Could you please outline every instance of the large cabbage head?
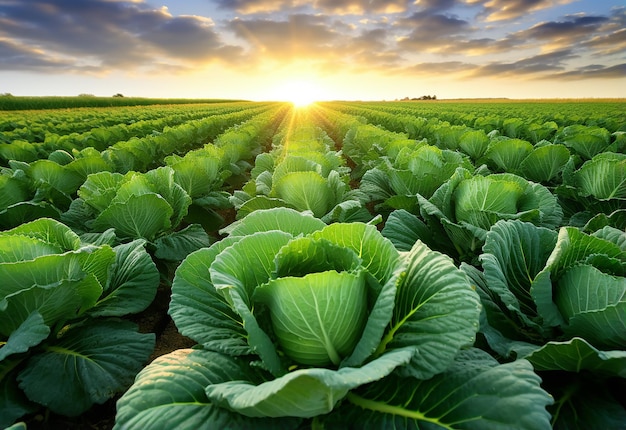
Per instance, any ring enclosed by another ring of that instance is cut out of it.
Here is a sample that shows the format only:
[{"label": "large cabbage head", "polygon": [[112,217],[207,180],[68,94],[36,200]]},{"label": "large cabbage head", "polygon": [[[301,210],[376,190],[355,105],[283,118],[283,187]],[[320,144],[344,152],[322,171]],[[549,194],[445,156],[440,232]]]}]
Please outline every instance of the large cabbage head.
[{"label": "large cabbage head", "polygon": [[[172,288],[170,313],[180,332],[199,343],[194,349],[179,350],[156,360],[139,375],[134,385],[119,401],[116,425],[120,428],[169,428],[183,425],[188,428],[278,429],[362,427],[366,422],[374,428],[388,428],[396,419],[416,428],[423,422],[451,428],[453,423],[476,420],[483,424],[500,420],[520,428],[549,428],[545,406],[551,399],[539,388],[539,380],[526,360],[500,365],[485,352],[470,349],[478,325],[479,299],[463,272],[455,267],[452,260],[418,242],[408,252],[400,252],[372,225],[357,222],[326,225],[318,219],[285,207],[255,211],[229,227],[225,238],[210,247],[189,255],[177,269]],[[510,406],[504,409],[494,406],[492,392],[501,393],[495,403]]]}]

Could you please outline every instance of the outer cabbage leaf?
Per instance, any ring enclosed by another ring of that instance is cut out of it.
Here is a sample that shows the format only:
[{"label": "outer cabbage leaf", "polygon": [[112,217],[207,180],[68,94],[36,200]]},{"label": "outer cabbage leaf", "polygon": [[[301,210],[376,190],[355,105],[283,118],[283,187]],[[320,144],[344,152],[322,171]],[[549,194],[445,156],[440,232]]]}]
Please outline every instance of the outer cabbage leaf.
[{"label": "outer cabbage leaf", "polygon": [[[39,258],[22,264],[16,263],[12,266],[6,267],[0,266],[0,273],[8,279],[9,275],[19,282],[14,286],[6,286],[17,290],[10,293],[0,292],[0,318],[2,322],[0,329],[0,333],[7,336],[21,325],[34,310],[38,311],[43,317],[47,325],[51,326],[59,322],[74,318],[80,315],[95,304],[102,292],[102,287],[93,274],[86,274],[78,267],[72,271],[68,267],[76,268],[78,258],[64,259],[62,255],[53,255]],[[35,266],[41,270],[33,280],[28,266]],[[18,279],[18,274],[23,275]]]},{"label": "outer cabbage leaf", "polygon": [[259,326],[259,322],[253,314],[253,307],[252,296],[256,287],[268,281],[274,268],[274,257],[283,246],[292,238],[291,234],[279,231],[268,231],[244,237],[218,254],[211,265],[209,271],[214,288],[221,292],[241,318],[248,335],[248,342],[255,351],[262,359],[266,367],[275,375],[281,374],[283,370],[278,354],[271,340],[265,331]]},{"label": "outer cabbage leaf", "polygon": [[[13,426],[11,426],[16,420],[25,415],[36,411],[37,409],[35,405],[27,399],[23,392],[21,392],[15,383],[14,378],[10,377],[0,378],[0,410],[3,412],[0,416],[0,427],[6,430],[14,428],[17,430],[27,430],[24,423],[21,427],[18,422]],[[4,374],[3,364],[8,364],[5,361],[0,363],[0,370]],[[9,364],[8,369],[12,366]]]},{"label": "outer cabbage leaf", "polygon": [[44,323],[44,319],[39,312],[33,311],[21,324],[21,325],[12,332],[3,346],[0,346],[0,362],[6,359],[9,355],[26,352],[29,348],[37,345],[47,338],[50,333],[50,328]]},{"label": "outer cabbage leaf", "polygon": [[582,165],[580,169],[574,172],[574,182],[572,185],[576,187],[582,197],[591,196],[600,200],[606,200],[615,199],[626,200],[626,154],[604,153],[596,156]]},{"label": "outer cabbage leaf", "polygon": [[400,209],[395,211],[390,214],[386,221],[382,231],[383,236],[389,239],[399,251],[409,251],[418,240],[420,240],[430,246],[432,245],[433,238],[430,230],[425,223],[416,216],[405,210]]},{"label": "outer cabbage leaf", "polygon": [[461,182],[456,189],[454,194],[455,208],[455,216],[457,221],[463,221],[481,228],[487,231],[499,219],[517,216],[518,202],[524,193],[524,189],[517,182],[495,179],[491,177],[476,176],[472,178]]},{"label": "outer cabbage leaf", "polygon": [[551,341],[524,357],[529,360],[538,371],[559,370],[579,373],[583,371],[590,371],[599,376],[606,377],[616,376],[626,379],[626,350],[601,351],[582,338],[575,337],[567,341]]},{"label": "outer cabbage leaf", "polygon": [[0,174],[0,210],[3,210],[10,206],[30,199],[30,194],[27,186],[25,183],[14,176],[11,176]]},{"label": "outer cabbage leaf", "polygon": [[299,234],[308,234],[323,228],[327,225],[317,218],[288,208],[276,208],[259,211],[255,211],[251,213],[244,218],[233,223],[219,232],[222,234],[227,234],[231,236],[242,236],[252,234],[256,232],[275,230],[280,230],[291,234],[295,236]]},{"label": "outer cabbage leaf", "polygon": [[40,201],[36,202],[30,201],[15,203],[3,210],[0,210],[0,227],[5,228],[11,228],[42,218],[61,219],[61,211],[46,201]]},{"label": "outer cabbage leaf", "polygon": [[579,265],[571,268],[558,280],[557,287],[554,294],[554,301],[565,319],[564,331],[567,336],[581,336],[599,347],[622,349],[626,349],[626,278],[612,276],[604,273],[590,265]]},{"label": "outer cabbage leaf", "polygon": [[417,242],[409,253],[403,254],[407,264],[406,275],[399,284],[393,316],[378,351],[414,345],[418,347],[418,351],[407,368],[402,371],[420,379],[427,379],[444,370],[449,366],[460,349],[472,344],[478,327],[480,308],[479,299],[463,272],[459,271],[449,257],[429,249],[422,242]]},{"label": "outer cabbage leaf", "polygon": [[358,368],[345,367],[338,370],[319,368],[300,369],[290,372],[279,378],[258,385],[235,380],[207,386],[206,392],[209,399],[247,416],[254,417],[283,417],[290,416],[307,418],[330,412],[334,407],[351,389],[383,378],[391,373],[395,368],[408,362],[414,352],[414,348],[409,347],[389,352],[373,361]]},{"label": "outer cabbage leaf", "polygon": [[270,198],[263,195],[258,195],[248,199],[240,205],[236,205],[237,211],[236,219],[238,220],[242,219],[252,213],[277,208],[287,208],[296,209],[294,206],[279,198]]},{"label": "outer cabbage leaf", "polygon": [[472,130],[464,133],[459,140],[459,147],[462,151],[470,156],[474,160],[479,160],[487,150],[489,146],[490,141],[484,130]]},{"label": "outer cabbage leaf", "polygon": [[459,354],[454,363],[442,373],[426,380],[421,380],[394,375],[351,392],[339,408],[323,418],[324,428],[331,429],[356,428],[433,429],[445,428],[452,429],[526,429],[531,430],[550,429],[550,415],[545,407],[554,401],[540,386],[540,379],[526,360],[518,360],[512,363],[500,364],[483,351],[473,349]]},{"label": "outer cabbage leaf", "polygon": [[47,243],[35,238],[22,235],[0,235],[0,263],[16,262],[34,259],[41,256],[53,254],[60,254],[66,251],[57,244]]},{"label": "outer cabbage leaf", "polygon": [[75,193],[84,181],[83,177],[77,173],[49,160],[41,159],[30,164],[28,175],[32,177],[35,181],[41,181],[50,185],[59,191],[67,195],[71,195]]},{"label": "outer cabbage leaf", "polygon": [[588,235],[573,227],[564,227],[560,229],[556,245],[545,267],[534,280],[530,291],[539,313],[549,325],[566,325],[563,317],[557,306],[553,301],[553,296],[560,294],[554,290],[568,288],[566,283],[560,284],[559,279],[570,267],[580,264],[590,264],[605,273],[620,276],[624,276],[626,264],[626,254],[614,243],[604,239]]},{"label": "outer cabbage leaf", "polygon": [[141,429],[168,430],[174,428],[191,428],[201,430],[209,430],[219,428],[246,430],[252,428],[263,430],[285,430],[298,428],[301,420],[296,418],[250,418],[221,407],[208,399],[204,391],[207,386],[233,380],[262,381],[262,375],[251,368],[246,361],[236,359],[213,352],[201,350],[182,349],[158,358],[137,375],[136,382],[122,397],[118,402],[115,429]]},{"label": "outer cabbage leaf", "polygon": [[220,179],[218,175],[221,167],[221,159],[214,155],[203,154],[195,155],[192,151],[180,159],[168,158],[165,160],[174,171],[174,176],[175,180],[187,193],[192,198],[197,198],[207,194],[214,189],[216,181]]},{"label": "outer cabbage leaf", "polygon": [[540,147],[535,147],[533,151],[522,161],[519,167],[520,174],[526,178],[535,182],[546,183],[554,180],[563,169],[570,157],[570,153],[564,145],[552,144]]},{"label": "outer cabbage leaf", "polygon": [[160,278],[157,267],[144,247],[145,243],[142,239],[115,247],[115,260],[109,282],[105,284],[104,291],[95,306],[89,312],[91,316],[121,316],[142,311],[148,307],[155,297]]},{"label": "outer cabbage leaf", "polygon": [[211,239],[200,224],[191,224],[184,228],[159,237],[154,241],[155,250],[154,254],[158,259],[173,261],[181,261],[189,254],[197,250],[211,245]]},{"label": "outer cabbage leaf", "polygon": [[32,357],[18,376],[20,386],[31,400],[47,405],[53,411],[70,416],[75,416],[81,414],[95,403],[103,403],[116,393],[122,391],[132,383],[134,377],[148,358],[154,347],[154,334],[141,334],[133,329],[134,324],[126,321],[108,320],[88,323],[81,326],[72,327],[55,343],[46,347],[45,352]]},{"label": "outer cabbage leaf", "polygon": [[194,340],[209,349],[226,353],[230,355],[245,355],[253,352],[247,341],[247,334],[240,316],[232,309],[225,296],[215,289],[212,283],[209,269],[218,254],[227,247],[239,239],[235,238],[226,238],[214,244],[209,248],[199,250],[187,256],[177,269],[172,285],[172,291],[169,312],[177,326],[180,333]]},{"label": "outer cabbage leaf", "polygon": [[381,285],[390,279],[393,275],[400,262],[399,256],[392,243],[381,235],[378,231],[375,226],[362,223],[353,223],[341,224],[338,223],[329,225],[320,231],[312,233],[313,238],[328,240],[338,245],[346,247],[354,251],[361,260],[363,265],[373,277],[379,281]]},{"label": "outer cabbage leaf", "polygon": [[64,251],[77,250],[81,245],[80,237],[72,230],[60,222],[49,218],[42,218],[21,225],[9,230],[0,232],[0,236],[10,236],[14,235],[21,236],[27,236],[41,241],[53,247],[58,247]]}]

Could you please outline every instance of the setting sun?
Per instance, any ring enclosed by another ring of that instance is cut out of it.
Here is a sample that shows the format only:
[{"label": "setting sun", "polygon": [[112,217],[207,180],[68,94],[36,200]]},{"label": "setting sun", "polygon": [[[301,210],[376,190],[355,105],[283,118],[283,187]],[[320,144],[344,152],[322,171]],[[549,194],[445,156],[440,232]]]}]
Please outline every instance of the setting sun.
[{"label": "setting sun", "polygon": [[297,107],[304,107],[316,101],[320,100],[321,95],[319,86],[312,81],[306,80],[292,80],[284,83],[279,90],[276,98],[282,100],[291,102]]}]

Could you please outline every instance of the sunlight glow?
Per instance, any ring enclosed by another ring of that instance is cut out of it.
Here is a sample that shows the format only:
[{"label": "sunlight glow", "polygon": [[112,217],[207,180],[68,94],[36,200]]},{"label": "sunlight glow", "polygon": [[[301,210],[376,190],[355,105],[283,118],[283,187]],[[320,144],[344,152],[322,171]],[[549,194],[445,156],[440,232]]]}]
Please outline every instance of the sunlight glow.
[{"label": "sunlight glow", "polygon": [[319,87],[312,81],[306,80],[292,80],[284,83],[278,91],[277,99],[291,102],[297,107],[304,107],[316,101],[318,101],[321,96]]}]

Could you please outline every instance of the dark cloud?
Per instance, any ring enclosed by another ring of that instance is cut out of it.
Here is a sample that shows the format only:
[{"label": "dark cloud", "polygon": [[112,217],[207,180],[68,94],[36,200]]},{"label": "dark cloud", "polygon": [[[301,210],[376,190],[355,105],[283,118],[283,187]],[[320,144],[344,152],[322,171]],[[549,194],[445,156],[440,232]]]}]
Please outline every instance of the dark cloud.
[{"label": "dark cloud", "polygon": [[597,55],[612,55],[626,52],[626,27],[609,34],[596,36],[591,38],[583,43],[582,46],[589,48],[595,51]]},{"label": "dark cloud", "polygon": [[509,36],[509,39],[516,41],[520,44],[532,41],[539,42],[544,50],[555,50],[575,46],[594,36],[602,29],[603,25],[609,22],[609,18],[600,16],[581,16],[569,16],[560,21],[550,21],[538,23],[528,29],[519,31]]},{"label": "dark cloud", "polygon": [[559,73],[550,77],[550,78],[570,80],[591,79],[623,79],[626,75],[626,63],[623,63],[612,66],[592,65],[570,71]]},{"label": "dark cloud", "polygon": [[23,0],[19,2],[4,2],[1,7],[0,18],[0,37],[19,41],[22,45],[52,53],[58,56],[72,56],[79,60],[88,61],[103,68],[132,68],[155,64],[159,61],[184,66],[190,63],[221,59],[227,61],[235,59],[242,52],[239,48],[224,44],[209,18],[186,16],[173,16],[165,9],[153,9],[142,3],[100,0],[88,0],[82,1],[60,0],[52,2]]},{"label": "dark cloud", "polygon": [[463,61],[430,62],[418,63],[404,70],[405,73],[430,76],[437,75],[451,75],[467,77],[497,77],[501,78],[510,77],[540,78],[546,73],[562,72],[564,69],[564,62],[577,56],[568,50],[564,50],[547,54],[542,54],[526,58],[513,62],[492,62],[485,65],[481,65]]},{"label": "dark cloud", "polygon": [[444,48],[456,45],[460,42],[467,39],[467,35],[473,31],[469,22],[465,20],[452,16],[441,14],[429,14],[420,12],[403,19],[396,21],[397,26],[409,31],[407,35],[400,38],[398,45],[401,50],[411,50],[435,52],[439,51]]},{"label": "dark cloud", "polygon": [[607,22],[603,23],[598,32],[594,34],[581,44],[581,46],[590,49],[598,56],[606,56],[626,53],[626,7],[614,8]]},{"label": "dark cloud", "polygon": [[566,61],[579,57],[570,50],[564,50],[544,54],[540,54],[513,62],[493,62],[483,66],[478,67],[472,74],[478,77],[488,76],[509,77],[513,76],[536,77],[541,77],[551,73],[558,72],[565,70]]},{"label": "dark cloud", "polygon": [[456,0],[418,0],[414,2],[414,3],[419,12],[433,13],[446,11],[452,8],[457,5],[458,1]]},{"label": "dark cloud", "polygon": [[19,45],[13,42],[5,40],[0,40],[0,70],[31,71],[36,71],[45,70],[49,72],[64,72],[73,69],[73,62],[61,59],[53,58],[40,51]]},{"label": "dark cloud", "polygon": [[588,35],[590,31],[594,31],[598,29],[602,23],[606,23],[609,19],[608,17],[592,16],[582,16],[578,17],[570,17],[565,21],[560,21],[542,22],[521,33],[524,37],[528,37],[540,40],[552,40],[564,38],[569,40],[583,36]]}]

